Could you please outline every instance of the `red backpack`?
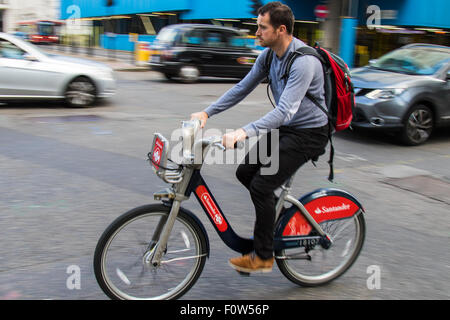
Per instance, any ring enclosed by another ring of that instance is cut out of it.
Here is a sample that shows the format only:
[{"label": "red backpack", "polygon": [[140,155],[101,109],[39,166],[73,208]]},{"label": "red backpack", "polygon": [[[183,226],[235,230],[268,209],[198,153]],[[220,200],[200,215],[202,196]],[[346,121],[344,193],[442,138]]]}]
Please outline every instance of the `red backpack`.
[{"label": "red backpack", "polygon": [[[289,56],[286,70],[282,78],[288,79],[290,70],[293,62],[299,56],[310,55],[316,57],[322,64],[324,76],[324,85],[326,109],[317,101],[317,99],[307,92],[306,97],[312,101],[316,106],[326,114],[329,120],[330,126],[329,138],[331,147],[330,160],[329,159],[330,169],[329,181],[334,179],[333,167],[334,149],[331,137],[332,133],[346,129],[351,125],[355,103],[355,97],[353,85],[350,78],[350,72],[346,63],[338,56],[321,48],[317,43],[314,48],[308,46],[299,48]],[[268,73],[273,57],[273,51],[271,49],[266,57],[265,66]]]}]

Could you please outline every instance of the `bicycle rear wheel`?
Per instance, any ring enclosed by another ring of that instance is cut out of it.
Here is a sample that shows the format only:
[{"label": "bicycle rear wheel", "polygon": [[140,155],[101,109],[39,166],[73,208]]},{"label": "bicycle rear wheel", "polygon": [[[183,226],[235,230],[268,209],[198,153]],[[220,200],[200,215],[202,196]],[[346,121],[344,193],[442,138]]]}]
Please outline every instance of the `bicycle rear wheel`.
[{"label": "bicycle rear wheel", "polygon": [[303,286],[316,286],[325,284],[337,278],[346,272],[356,260],[362,248],[365,236],[365,223],[362,211],[358,214],[346,219],[333,220],[320,223],[321,227],[332,240],[332,245],[327,250],[319,244],[309,248],[301,247],[290,249],[285,249],[275,253],[277,264],[280,270],[288,279],[297,284]]},{"label": "bicycle rear wheel", "polygon": [[119,217],[107,228],[99,240],[94,255],[94,269],[96,278],[101,288],[110,298],[131,300],[140,299],[153,299],[157,300],[178,298],[193,286],[203,270],[207,254],[206,237],[196,222],[181,210],[177,217],[165,250],[160,266],[154,267],[150,262],[151,255],[157,244],[159,237],[157,225],[162,226],[166,221],[171,208],[161,204],[154,204],[133,209]]}]

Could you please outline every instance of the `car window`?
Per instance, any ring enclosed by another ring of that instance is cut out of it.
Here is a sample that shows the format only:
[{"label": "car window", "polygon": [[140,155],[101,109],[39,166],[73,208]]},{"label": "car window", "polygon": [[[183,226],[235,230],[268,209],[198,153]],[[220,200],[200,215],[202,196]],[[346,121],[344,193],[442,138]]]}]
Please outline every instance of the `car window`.
[{"label": "car window", "polygon": [[186,32],[182,35],[181,39],[181,43],[192,46],[203,45],[204,45],[204,40],[202,30],[197,29],[193,29]]},{"label": "car window", "polygon": [[444,66],[450,62],[450,53],[438,50],[434,50],[419,48],[406,48],[402,49],[396,50],[385,55],[378,60],[372,67],[384,70],[409,74],[418,75],[432,75]]},{"label": "car window", "polygon": [[156,38],[155,41],[158,43],[170,43],[174,41],[176,37],[178,32],[177,31],[175,28],[163,28],[159,33]]},{"label": "car window", "polygon": [[226,47],[226,39],[225,34],[219,31],[211,30],[213,31],[206,31],[205,40],[205,44],[210,47]]},{"label": "car window", "polygon": [[227,46],[233,48],[237,48],[241,49],[245,48],[249,48],[249,42],[247,38],[247,37],[241,35],[235,34],[230,34],[227,40]]},{"label": "car window", "polygon": [[1,39],[0,40],[0,57],[4,58],[13,59],[24,59],[24,56],[26,52],[7,40]]}]

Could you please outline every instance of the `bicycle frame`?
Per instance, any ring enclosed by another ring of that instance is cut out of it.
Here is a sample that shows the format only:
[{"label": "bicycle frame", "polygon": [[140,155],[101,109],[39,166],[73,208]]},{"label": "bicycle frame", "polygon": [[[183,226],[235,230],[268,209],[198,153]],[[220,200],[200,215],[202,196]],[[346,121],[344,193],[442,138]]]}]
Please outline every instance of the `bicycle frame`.
[{"label": "bicycle frame", "polygon": [[[223,150],[222,137],[217,136],[193,140],[200,122],[183,122],[183,144],[181,161],[168,159],[169,142],[160,133],[155,133],[152,148],[147,156],[157,176],[172,186],[154,194],[154,200],[162,200],[162,203],[140,206],[126,212],[112,222],[99,239],[94,254],[94,272],[101,289],[112,299],[177,299],[193,286],[199,277],[210,254],[210,244],[207,232],[197,215],[180,205],[194,194],[221,239],[229,248],[242,254],[254,251],[255,240],[241,237],[235,232],[202,176],[201,169],[210,147],[217,147]],[[345,191],[334,189],[318,189],[297,199],[290,195],[294,178],[294,174],[281,187],[281,192],[275,205],[275,221],[273,231],[273,254],[280,271],[290,281],[303,286],[314,286],[328,283],[343,274],[355,262],[363,246],[366,227],[362,207],[354,197]],[[169,154],[176,157],[178,151],[177,147]],[[309,260],[305,263],[294,263],[298,260]],[[240,272],[244,276],[250,273]],[[285,207],[286,202],[292,205]]]},{"label": "bicycle frame", "polygon": [[[200,171],[195,171],[191,179],[187,192],[193,192],[217,232],[224,243],[231,249],[240,253],[245,254],[253,251],[253,240],[240,237],[234,231],[206,183],[201,175]],[[281,212],[285,201],[288,201],[297,206],[302,214],[318,233],[320,237],[326,236],[325,232],[321,228],[298,200],[288,195],[293,178],[291,178],[283,187],[284,189],[277,203],[277,218]],[[299,239],[295,238],[286,239],[274,238],[274,248],[281,249],[296,246]],[[305,240],[304,236],[301,240]]]},{"label": "bicycle frame", "polygon": [[[336,189],[319,189],[308,194],[299,199],[293,197],[289,194],[295,174],[281,187],[282,191],[276,206],[276,224],[274,232],[274,251],[305,246],[313,246],[319,244],[326,249],[332,245],[332,240],[322,229],[319,223],[323,221],[349,218],[357,215],[364,211],[360,203],[351,195],[344,191]],[[243,254],[253,251],[253,240],[240,237],[234,231],[222,210],[212,194],[200,172],[202,164],[185,164],[181,166],[182,170],[175,172],[169,176],[160,170],[158,161],[156,174],[167,182],[173,181],[173,188],[168,188],[163,191],[154,194],[155,200],[170,199],[171,210],[168,217],[162,219],[158,225],[153,241],[158,242],[153,251],[150,262],[155,266],[160,265],[169,236],[181,206],[181,202],[187,200],[193,192],[223,242],[231,249]],[[220,143],[218,139],[200,140],[194,147],[194,151],[198,147],[205,155],[210,145]],[[292,204],[291,208],[283,210],[286,201]],[[157,151],[161,151],[162,157],[158,156],[158,160],[165,159],[163,148]]]},{"label": "bicycle frame", "polygon": [[[310,203],[318,199],[330,197],[336,197],[340,199],[346,199],[348,204],[351,208],[338,218],[348,218],[361,213],[364,210],[357,200],[349,194],[344,191],[336,189],[320,189],[304,196],[299,200],[289,195],[294,175],[281,187],[282,191],[276,206],[277,222],[275,230],[274,245],[274,251],[304,246],[321,244],[325,249],[331,245],[332,241],[326,234],[316,220],[310,213],[303,203]],[[163,231],[157,230],[156,234],[161,234],[159,241],[160,244],[151,262],[156,263],[161,259],[165,246],[160,245],[166,243],[177,214],[180,209],[181,202],[189,199],[192,193],[194,193],[201,206],[223,242],[231,249],[240,253],[245,254],[253,251],[253,239],[243,238],[236,234],[207,185],[200,172],[200,169],[186,169],[185,178],[190,177],[177,186],[176,190],[167,189],[162,192],[154,194],[155,198],[159,200],[165,198],[172,200],[172,208],[168,218],[165,224],[160,223],[159,229],[163,227]],[[301,214],[311,228],[315,231],[315,235],[301,234],[285,235],[285,229],[288,228],[291,220],[297,213]],[[282,210],[286,201],[294,205],[290,209]]]}]

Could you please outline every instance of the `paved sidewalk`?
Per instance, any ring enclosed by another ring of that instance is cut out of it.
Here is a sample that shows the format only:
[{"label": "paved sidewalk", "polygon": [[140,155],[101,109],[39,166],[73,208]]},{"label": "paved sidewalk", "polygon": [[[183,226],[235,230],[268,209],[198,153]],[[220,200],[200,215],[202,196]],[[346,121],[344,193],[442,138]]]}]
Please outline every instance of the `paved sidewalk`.
[{"label": "paved sidewalk", "polygon": [[68,56],[96,61],[104,63],[110,66],[113,70],[118,71],[151,71],[147,66],[139,66],[135,64],[134,59],[134,53],[131,52],[115,50],[116,51],[99,48],[92,48],[90,51],[86,48],[78,48],[74,49],[70,47],[52,46],[42,47],[44,51],[55,54]]}]

